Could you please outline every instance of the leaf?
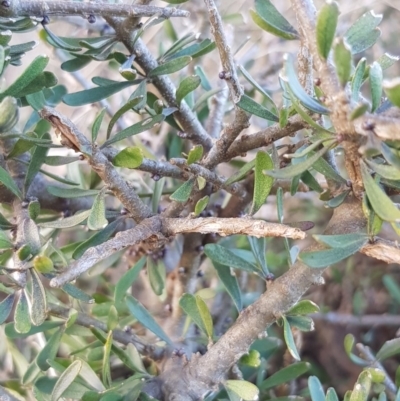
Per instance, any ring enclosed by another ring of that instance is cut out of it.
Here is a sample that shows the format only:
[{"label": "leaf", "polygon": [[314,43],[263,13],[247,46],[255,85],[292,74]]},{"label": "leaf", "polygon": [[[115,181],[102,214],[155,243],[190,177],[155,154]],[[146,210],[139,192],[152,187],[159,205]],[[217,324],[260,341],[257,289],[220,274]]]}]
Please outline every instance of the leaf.
[{"label": "leaf", "polygon": [[174,201],[181,202],[186,202],[189,198],[191,194],[194,184],[195,179],[193,178],[192,178],[188,180],[177,189],[174,193],[170,195],[170,199]]},{"label": "leaf", "polygon": [[294,327],[302,331],[307,332],[313,331],[315,329],[313,320],[311,317],[307,316],[302,316],[296,315],[298,316],[287,316],[288,323],[289,323],[291,327]]},{"label": "leaf", "polygon": [[352,99],[356,102],[359,100],[361,87],[363,83],[363,79],[366,69],[366,58],[364,57],[360,59],[360,60],[353,75],[351,82]]},{"label": "leaf", "polygon": [[108,388],[110,388],[112,384],[111,372],[110,361],[110,357],[112,345],[113,337],[113,332],[109,331],[106,341],[104,345],[104,349],[102,365],[102,380],[104,385]]},{"label": "leaf", "polygon": [[318,51],[320,56],[326,60],[328,58],[329,54],[335,35],[338,19],[340,13],[338,5],[335,1],[329,1],[323,5],[319,12],[316,24],[317,46]]},{"label": "leaf", "polygon": [[0,133],[8,132],[15,126],[18,121],[19,115],[19,110],[18,105],[16,99],[10,96],[6,96],[0,103]]},{"label": "leaf", "polygon": [[398,354],[400,353],[400,338],[396,338],[391,340],[386,341],[376,355],[376,359],[381,361]]},{"label": "leaf", "polygon": [[165,183],[166,179],[167,178],[163,177],[161,179],[155,182],[153,191],[152,202],[152,212],[156,214],[158,211],[159,206],[161,198],[163,194],[163,190]]},{"label": "leaf", "polygon": [[213,261],[213,264],[216,270],[218,276],[225,288],[228,293],[231,297],[239,313],[243,307],[242,296],[238,282],[235,274],[230,267],[221,264],[217,262]]},{"label": "leaf", "polygon": [[299,35],[297,31],[293,27],[279,12],[271,2],[270,0],[256,0],[255,3],[256,12],[250,9],[251,16],[253,20],[258,26],[266,31],[271,33],[279,37],[290,40],[299,39]]},{"label": "leaf", "polygon": [[4,299],[0,302],[0,324],[3,324],[7,319],[10,314],[11,313],[15,298],[15,293],[11,293],[13,294],[10,294]]},{"label": "leaf", "polygon": [[127,291],[132,285],[134,281],[135,281],[146,262],[146,258],[142,257],[140,260],[121,277],[115,287],[114,300],[116,305],[122,301],[125,296]]},{"label": "leaf", "polygon": [[302,252],[299,256],[300,259],[311,268],[322,268],[337,263],[342,260],[352,255],[357,252],[368,242],[368,238],[365,237],[357,241],[352,242],[348,246],[339,248],[334,248],[320,251],[308,252]]},{"label": "leaf", "polygon": [[164,263],[161,261],[155,261],[150,255],[147,259],[147,271],[151,287],[156,295],[160,295],[163,293],[165,286],[165,282],[166,276]]},{"label": "leaf", "polygon": [[267,265],[266,256],[266,239],[265,237],[257,238],[252,236],[248,236],[248,240],[250,244],[251,249],[260,269],[263,273],[265,277],[267,277],[269,273]]},{"label": "leaf", "polygon": [[307,300],[301,300],[287,312],[286,313],[287,316],[292,315],[306,315],[319,312],[319,307],[313,301]]},{"label": "leaf", "polygon": [[209,200],[209,196],[207,195],[198,200],[198,201],[195,206],[194,212],[195,216],[197,216],[201,214],[204,211],[208,204]]},{"label": "leaf", "polygon": [[42,109],[46,104],[46,100],[42,91],[38,91],[38,92],[26,95],[26,100],[31,107],[35,110],[38,111]]},{"label": "leaf", "polygon": [[239,396],[242,400],[258,400],[259,393],[259,389],[254,384],[247,381],[241,380],[228,380],[223,384],[228,390],[232,391]]},{"label": "leaf", "polygon": [[40,325],[46,320],[47,314],[47,305],[46,294],[42,283],[38,275],[34,269],[30,269],[32,284],[32,291],[30,311],[31,319],[32,323],[36,326]]},{"label": "leaf", "polygon": [[12,339],[21,338],[25,338],[31,335],[38,333],[44,332],[55,328],[58,327],[64,323],[61,321],[45,321],[42,325],[38,326],[32,326],[28,333],[20,333],[15,330],[15,326],[14,323],[9,323],[5,325],[5,333],[8,338]]},{"label": "leaf", "polygon": [[113,160],[113,164],[118,167],[122,167],[127,168],[134,169],[138,167],[142,164],[143,160],[143,152],[141,148],[137,146],[133,147],[128,147],[124,149],[115,156]]},{"label": "leaf", "polygon": [[256,266],[250,263],[246,260],[236,255],[228,249],[217,244],[207,244],[204,249],[205,254],[214,262],[214,261],[223,265],[232,267],[247,271],[253,273],[258,273],[259,271]]},{"label": "leaf", "polygon": [[306,93],[304,89],[301,85],[297,77],[295,69],[293,63],[293,61],[289,55],[285,55],[285,70],[286,76],[281,78],[288,84],[293,93],[307,109],[319,114],[328,114],[330,113],[329,109],[322,105],[316,100]]},{"label": "leaf", "polygon": [[91,210],[88,210],[81,212],[69,217],[59,220],[48,222],[41,223],[37,224],[41,227],[50,228],[68,228],[73,227],[81,223],[85,220],[87,219],[91,212]]},{"label": "leaf", "polygon": [[311,366],[308,362],[298,362],[283,368],[262,382],[260,386],[259,385],[260,390],[264,391],[280,385],[294,380],[310,370]]},{"label": "leaf", "polygon": [[13,247],[13,245],[6,233],[0,230],[0,249],[8,249]]},{"label": "leaf", "polygon": [[346,247],[354,243],[361,242],[365,240],[367,236],[362,233],[348,233],[350,234],[328,235],[313,235],[314,239],[319,242],[333,248],[341,248]]},{"label": "leaf", "polygon": [[0,183],[2,184],[20,199],[22,199],[22,195],[19,189],[9,174],[5,169],[0,166]]},{"label": "leaf", "polygon": [[48,370],[50,366],[47,361],[49,360],[52,361],[54,360],[57,354],[60,344],[62,336],[64,333],[66,327],[62,326],[53,333],[47,341],[45,345],[39,353],[36,358],[36,362],[39,368],[43,371]]},{"label": "leaf", "polygon": [[370,364],[369,363],[357,356],[352,353],[353,345],[354,347],[355,340],[354,336],[352,334],[348,334],[345,336],[344,343],[344,347],[347,354],[350,359],[356,364],[360,366],[367,366]]},{"label": "leaf", "polygon": [[171,341],[162,329],[157,323],[151,315],[138,300],[129,295],[126,298],[127,305],[130,312],[141,324],[147,328],[161,339],[167,343],[173,345]]},{"label": "leaf", "polygon": [[369,201],[372,207],[375,212],[382,220],[387,221],[400,221],[400,211],[396,207],[391,200],[381,188],[370,175],[366,166],[362,160],[360,163],[361,173],[366,193]]},{"label": "leaf", "polygon": [[98,135],[104,116],[106,112],[106,108],[102,108],[102,109],[98,114],[95,119],[92,126],[92,132],[91,130],[92,136],[92,142],[95,142],[97,139]]},{"label": "leaf", "polygon": [[58,401],[74,381],[79,374],[82,367],[82,361],[76,360],[70,364],[66,370],[61,374],[54,386],[51,396],[51,401]]},{"label": "leaf", "polygon": [[327,391],[325,401],[339,401],[339,399],[336,392],[334,388],[330,387]]},{"label": "leaf", "polygon": [[247,173],[253,169],[255,165],[256,159],[251,160],[253,161],[248,162],[245,164],[235,173],[229,178],[225,181],[225,185],[230,185],[242,179],[247,176]]},{"label": "leaf", "polygon": [[86,190],[79,188],[66,188],[55,186],[47,186],[47,190],[51,195],[62,198],[77,198],[82,197],[95,196],[99,194],[99,190]]},{"label": "leaf", "polygon": [[395,79],[388,80],[384,80],[383,83],[383,87],[388,98],[391,102],[393,104],[398,107],[400,107],[400,78],[393,78]]},{"label": "leaf", "polygon": [[374,44],[380,35],[380,31],[377,27],[382,19],[382,14],[376,14],[371,10],[361,16],[346,32],[344,36],[347,42],[350,46],[353,54],[357,54],[362,52],[366,50]]},{"label": "leaf", "polygon": [[310,391],[311,399],[313,401],[325,401],[325,394],[323,390],[322,384],[316,376],[310,376],[308,380],[308,386]]},{"label": "leaf", "polygon": [[346,41],[346,40],[342,38],[338,38],[335,44],[333,54],[333,58],[335,63],[337,76],[338,74],[339,81],[343,88],[349,80],[351,75],[352,59],[351,49],[350,45]]},{"label": "leaf", "polygon": [[300,356],[299,355],[294,341],[293,334],[291,330],[291,327],[287,320],[286,316],[282,316],[284,328],[284,336],[285,342],[288,348],[289,352],[295,360],[300,360]]},{"label": "leaf", "polygon": [[116,220],[107,225],[104,229],[98,232],[85,241],[78,245],[72,254],[72,258],[76,260],[80,258],[88,249],[94,247],[103,243],[108,240],[111,236],[117,229],[121,222],[121,220],[117,219]]},{"label": "leaf", "polygon": [[247,354],[243,355],[240,359],[239,362],[244,365],[255,368],[259,368],[261,364],[260,353],[256,350],[250,350]]},{"label": "leaf", "polygon": [[140,80],[117,82],[104,86],[88,89],[81,91],[64,95],[62,99],[64,103],[70,106],[80,106],[97,102],[109,97],[119,92],[124,89],[129,87],[141,83],[141,78]]},{"label": "leaf", "polygon": [[382,177],[391,180],[400,180],[400,170],[394,166],[375,163],[374,161],[370,160],[364,160],[373,171],[378,174]]},{"label": "leaf", "polygon": [[158,66],[149,72],[148,75],[149,78],[162,75],[170,74],[178,71],[182,69],[186,66],[192,61],[192,57],[188,56],[181,56],[183,57],[178,57]]},{"label": "leaf", "polygon": [[302,173],[307,170],[331,148],[329,147],[324,147],[317,152],[310,156],[308,155],[307,159],[297,164],[293,164],[286,167],[282,169],[276,170],[265,170],[264,173],[275,178],[284,179],[291,178],[296,176]]},{"label": "leaf", "polygon": [[31,323],[29,313],[29,308],[27,296],[25,290],[20,290],[20,295],[16,306],[14,315],[15,325],[15,330],[19,333],[27,333],[31,327]]},{"label": "leaf", "polygon": [[382,95],[382,89],[383,91],[382,82],[383,76],[382,72],[382,68],[378,62],[374,62],[371,66],[369,72],[370,85],[371,93],[372,106],[371,111],[373,112],[380,106]]},{"label": "leaf", "polygon": [[144,120],[124,129],[116,134],[104,143],[101,147],[102,148],[106,147],[116,142],[120,141],[129,137],[151,129],[152,128],[163,121],[164,121],[165,117],[163,114],[159,114],[152,117]]},{"label": "leaf", "polygon": [[201,82],[201,78],[197,75],[193,75],[185,78],[181,81],[176,92],[176,102],[179,108],[182,101],[188,94],[192,92],[199,86]]},{"label": "leaf", "polygon": [[203,146],[201,145],[196,145],[189,151],[187,159],[187,164],[189,165],[197,162],[200,161],[203,155]]},{"label": "leaf", "polygon": [[0,93],[0,99],[2,99],[6,96],[9,95],[13,96],[16,95],[24,89],[36,78],[41,74],[46,67],[49,61],[49,56],[40,55],[35,58],[32,62],[25,70],[4,92]]},{"label": "leaf", "polygon": [[238,107],[250,113],[251,114],[270,121],[277,122],[279,121],[279,118],[260,104],[253,100],[248,96],[244,94],[243,94],[240,99],[236,104]]},{"label": "leaf", "polygon": [[105,191],[103,190],[98,193],[95,199],[93,204],[87,221],[87,225],[90,230],[96,230],[103,229],[109,223],[105,216]]},{"label": "leaf", "polygon": [[61,287],[63,291],[67,293],[70,296],[82,302],[89,303],[89,304],[94,303],[94,299],[89,295],[82,291],[78,288],[70,283],[66,283],[68,284],[65,284]]},{"label": "leaf", "polygon": [[92,57],[83,56],[79,56],[66,61],[61,64],[61,68],[63,71],[70,72],[74,72],[79,70],[83,68],[87,65],[92,61]]}]

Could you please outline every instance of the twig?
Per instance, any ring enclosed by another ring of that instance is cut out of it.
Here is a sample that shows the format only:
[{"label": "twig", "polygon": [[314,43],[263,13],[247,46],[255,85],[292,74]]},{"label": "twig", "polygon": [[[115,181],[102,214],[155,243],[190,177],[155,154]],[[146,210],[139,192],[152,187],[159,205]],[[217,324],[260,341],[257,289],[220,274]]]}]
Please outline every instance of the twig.
[{"label": "twig", "polygon": [[31,1],[14,1],[2,2],[0,9],[0,17],[8,18],[25,16],[30,17],[59,16],[81,16],[86,18],[90,15],[104,17],[108,16],[121,17],[127,17],[131,16],[138,17],[149,17],[156,15],[162,18],[179,17],[187,17],[191,14],[187,11],[181,10],[174,8],[164,8],[152,6],[148,6],[124,4],[112,4],[88,2],[82,2],[78,3],[74,1]]},{"label": "twig", "polygon": [[348,314],[333,312],[329,312],[327,313],[319,313],[310,315],[313,319],[339,325],[346,326],[364,327],[366,328],[386,326],[389,327],[400,327],[400,316],[394,315],[385,314],[379,315],[367,315],[357,316]]},{"label": "twig", "polygon": [[204,164],[207,168],[211,169],[218,165],[223,158],[226,151],[242,131],[249,126],[249,115],[242,109],[236,106],[243,94],[243,90],[239,82],[233,58],[222,24],[222,20],[215,4],[213,0],[204,0],[205,4],[207,8],[211,25],[211,30],[215,40],[219,53],[223,69],[222,74],[228,85],[231,100],[235,105],[235,116],[234,121],[225,128],[220,138],[211,149],[204,162]]},{"label": "twig", "polygon": [[376,238],[374,242],[366,245],[360,250],[360,252],[370,257],[383,261],[387,263],[393,263],[400,264],[400,249],[398,244],[381,238]]},{"label": "twig", "polygon": [[388,395],[392,401],[397,393],[397,388],[384,368],[381,363],[376,360],[376,358],[368,347],[360,343],[355,346],[360,352],[362,357],[363,357],[370,362],[372,367],[376,368],[382,371],[385,375],[384,383],[389,394]]},{"label": "twig", "polygon": [[211,217],[209,218],[181,219],[164,219],[163,227],[169,234],[192,233],[196,232],[204,234],[215,233],[224,236],[240,234],[261,237],[282,237],[296,239],[304,239],[307,234],[300,229],[276,223],[270,223],[263,220],[259,220],[248,218],[217,218]]},{"label": "twig", "polygon": [[119,175],[113,166],[108,160],[106,156],[96,146],[92,146],[91,142],[87,139],[71,121],[54,109],[45,106],[40,112],[41,117],[49,121],[62,138],[60,143],[83,154],[93,169],[101,178],[108,187],[120,201],[123,205],[129,211],[136,222],[139,222],[152,215],[150,208],[142,202],[138,195],[134,191]]},{"label": "twig", "polygon": [[225,111],[225,107],[228,95],[228,90],[225,88],[217,94],[211,98],[211,106],[209,115],[207,123],[207,130],[211,138],[218,138],[222,128],[224,115]]}]

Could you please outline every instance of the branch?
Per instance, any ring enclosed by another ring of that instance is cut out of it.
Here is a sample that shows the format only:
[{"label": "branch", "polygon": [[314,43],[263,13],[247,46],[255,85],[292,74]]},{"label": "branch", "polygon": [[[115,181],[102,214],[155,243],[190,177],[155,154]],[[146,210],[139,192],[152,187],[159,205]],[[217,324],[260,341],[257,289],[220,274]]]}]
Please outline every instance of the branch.
[{"label": "branch", "polygon": [[277,223],[270,223],[263,220],[258,220],[250,218],[217,218],[211,217],[209,218],[181,219],[165,218],[163,226],[167,233],[174,235],[188,233],[200,233],[204,234],[215,233],[224,236],[235,235],[239,234],[260,237],[282,237],[296,239],[304,239],[307,234],[300,229]]},{"label": "branch", "polygon": [[61,143],[70,148],[82,153],[93,169],[100,177],[108,187],[121,202],[125,208],[129,211],[136,222],[138,222],[152,215],[150,208],[141,201],[139,197],[129,185],[120,176],[104,154],[86,138],[72,122],[54,109],[45,106],[40,112],[41,117],[49,121],[55,129],[61,136]]},{"label": "branch", "polygon": [[230,97],[235,106],[235,116],[234,121],[225,128],[220,138],[211,149],[204,162],[204,164],[207,168],[212,169],[222,161],[226,151],[242,131],[250,126],[249,119],[249,115],[243,110],[236,106],[244,93],[239,81],[236,71],[234,60],[222,25],[222,20],[215,4],[213,0],[204,0],[205,4],[207,8],[211,25],[211,30],[215,40],[216,45],[218,49],[223,69],[222,73],[227,82],[230,93]]},{"label": "branch", "polygon": [[124,4],[112,4],[88,2],[64,1],[17,1],[3,1],[0,6],[0,17],[8,18],[17,17],[32,17],[57,16],[81,16],[86,18],[90,15],[105,17],[149,17],[156,15],[162,18],[179,17],[190,17],[190,12],[173,8],[166,8],[151,6],[134,5]]},{"label": "branch", "polygon": [[225,88],[211,98],[211,105],[210,112],[208,117],[207,126],[207,131],[212,138],[218,138],[223,125],[223,121],[225,110],[226,103],[228,95],[228,90]]},{"label": "branch", "polygon": [[319,313],[310,315],[313,319],[330,323],[339,325],[348,326],[353,326],[367,328],[378,327],[382,326],[393,327],[400,327],[400,316],[394,315],[385,314],[379,315],[368,315],[358,316],[341,313],[331,312],[325,313]]},{"label": "branch", "polygon": [[376,238],[374,242],[366,245],[359,251],[368,256],[385,262],[389,264],[392,263],[400,264],[400,249],[398,243],[379,238]]}]

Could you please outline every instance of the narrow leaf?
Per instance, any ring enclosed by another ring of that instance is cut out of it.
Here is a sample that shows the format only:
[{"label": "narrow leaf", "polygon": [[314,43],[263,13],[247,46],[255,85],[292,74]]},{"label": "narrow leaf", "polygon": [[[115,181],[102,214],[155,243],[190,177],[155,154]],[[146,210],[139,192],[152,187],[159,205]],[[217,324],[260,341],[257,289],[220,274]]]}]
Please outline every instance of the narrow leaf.
[{"label": "narrow leaf", "polygon": [[358,63],[351,82],[352,99],[356,102],[359,100],[361,87],[363,83],[363,79],[366,68],[366,59],[364,56]]},{"label": "narrow leaf", "polygon": [[296,379],[305,373],[310,370],[311,366],[308,362],[299,362],[288,366],[280,370],[262,382],[259,388],[264,391]]},{"label": "narrow leaf", "polygon": [[198,200],[198,201],[195,206],[194,214],[197,216],[201,214],[200,213],[204,211],[208,204],[209,200],[209,196],[207,195]]},{"label": "narrow leaf", "polygon": [[32,282],[32,292],[30,312],[31,318],[32,323],[36,326],[40,325],[46,320],[47,312],[47,303],[45,290],[41,281],[38,275],[34,269],[30,270]]},{"label": "narrow leaf", "polygon": [[225,387],[236,394],[242,399],[247,401],[251,401],[258,400],[259,393],[259,389],[254,384],[247,381],[241,380],[227,380],[225,383]]},{"label": "narrow leaf", "polygon": [[371,169],[382,177],[391,180],[400,180],[400,170],[394,166],[382,164],[375,163],[374,161],[370,160],[365,160],[365,161]]},{"label": "narrow leaf", "polygon": [[301,300],[287,312],[286,311],[286,315],[306,315],[319,312],[320,308],[313,301],[307,300]]},{"label": "narrow leaf", "polygon": [[201,145],[196,145],[188,152],[187,163],[189,165],[195,163],[196,163],[201,160],[201,159],[203,155],[203,146]]},{"label": "narrow leaf", "polygon": [[323,390],[322,384],[316,376],[310,376],[308,380],[308,386],[310,391],[311,399],[313,401],[325,401],[325,394]]},{"label": "narrow leaf", "polygon": [[249,243],[254,256],[260,268],[263,272],[265,277],[269,274],[268,267],[267,269],[266,252],[266,239],[265,237],[257,238],[252,236],[248,236]]},{"label": "narrow leaf", "polygon": [[95,119],[93,123],[91,132],[92,134],[92,142],[95,142],[97,139],[98,135],[104,116],[106,112],[106,108],[103,108],[98,114]]},{"label": "narrow leaf", "polygon": [[0,183],[3,185],[13,193],[20,199],[22,199],[22,195],[19,189],[9,174],[5,169],[0,166]]},{"label": "narrow leaf", "polygon": [[122,167],[127,168],[134,169],[138,167],[142,164],[144,156],[143,157],[143,152],[141,148],[137,146],[133,147],[128,147],[124,149],[115,156],[113,160],[113,164],[118,167]]},{"label": "narrow leaf", "polygon": [[163,293],[165,286],[165,276],[166,278],[165,270],[165,266],[162,261],[155,261],[150,255],[147,259],[147,271],[151,287],[156,295],[160,295]]},{"label": "narrow leaf", "polygon": [[192,75],[185,78],[181,81],[176,92],[176,101],[179,108],[182,101],[188,94],[192,92],[199,86],[201,82],[201,78],[200,77],[196,75]]},{"label": "narrow leaf", "polygon": [[395,106],[400,107],[400,78],[393,78],[395,79],[388,80],[384,80],[383,83],[383,87],[388,98]]},{"label": "narrow leaf", "polygon": [[291,327],[287,320],[288,319],[284,316],[281,318],[283,319],[284,327],[284,339],[290,353],[295,360],[300,360],[300,356],[299,355],[294,341],[293,334],[291,330]]},{"label": "narrow leaf", "polygon": [[376,355],[377,360],[383,360],[398,354],[400,353],[400,338],[396,338],[391,340],[386,341]]},{"label": "narrow leaf", "polygon": [[328,235],[313,235],[315,240],[332,248],[341,248],[349,246],[350,244],[357,243],[366,239],[366,235],[362,233],[348,233],[350,234]]},{"label": "narrow leaf", "polygon": [[7,296],[4,300],[0,302],[0,324],[3,324],[7,319],[10,314],[11,313],[15,298],[15,293],[12,293]]},{"label": "narrow leaf", "polygon": [[79,374],[82,367],[82,361],[77,360],[72,362],[68,367],[61,375],[54,386],[51,396],[51,401],[57,401],[61,398],[63,394],[70,386],[74,382],[76,378]]},{"label": "narrow leaf", "polygon": [[62,290],[68,294],[70,296],[82,302],[88,303],[90,304],[94,302],[94,299],[89,295],[82,291],[71,283],[68,283],[62,286]]},{"label": "narrow leaf", "polygon": [[30,330],[31,326],[28,301],[27,296],[25,290],[20,290],[20,296],[17,303],[14,315],[15,325],[15,330],[19,333],[26,333]]},{"label": "narrow leaf", "polygon": [[99,194],[99,190],[86,190],[79,188],[66,188],[54,186],[47,186],[47,191],[52,195],[62,198],[77,198],[82,197],[95,196]]},{"label": "narrow leaf", "polygon": [[245,177],[246,177],[249,172],[250,171],[254,168],[256,160],[254,158],[252,161],[248,162],[245,164],[235,173],[229,178],[225,181],[225,185],[230,185],[236,182],[241,180]]},{"label": "narrow leaf", "polygon": [[81,223],[85,220],[87,219],[91,212],[91,210],[87,210],[76,214],[72,216],[59,220],[49,222],[41,223],[37,224],[41,227],[50,228],[68,228],[73,227]]},{"label": "narrow leaf", "polygon": [[102,229],[109,223],[105,216],[105,191],[103,190],[96,196],[87,221],[87,225],[90,230],[97,230]]},{"label": "narrow leaf", "polygon": [[383,88],[382,85],[382,81],[383,77],[382,68],[378,62],[374,62],[371,66],[369,72],[370,83],[371,93],[372,107],[371,111],[373,112],[380,106],[381,102]]},{"label": "narrow leaf", "polygon": [[170,74],[178,71],[182,69],[186,66],[192,61],[192,57],[188,56],[181,56],[183,57],[178,57],[158,66],[149,72],[148,75],[149,78],[162,75]]},{"label": "narrow leaf", "polygon": [[113,339],[112,338],[113,332],[109,331],[106,341],[104,345],[103,359],[102,362],[102,379],[103,383],[107,388],[111,387],[112,381],[111,375],[110,360],[112,344]]},{"label": "narrow leaf", "polygon": [[186,202],[189,198],[191,194],[194,184],[195,179],[191,178],[183,184],[171,195],[170,194],[170,199],[179,202]]},{"label": "narrow leaf", "polygon": [[259,151],[256,156],[255,169],[255,179],[254,188],[253,201],[250,214],[255,214],[261,207],[265,202],[271,190],[274,180],[273,178],[264,174],[264,170],[270,170],[274,167],[272,159],[268,153]]},{"label": "narrow leaf", "polygon": [[339,8],[337,3],[333,1],[325,3],[319,12],[316,25],[317,43],[318,52],[322,58],[327,59],[335,36],[336,28],[338,20],[339,13]]},{"label": "narrow leaf", "polygon": [[270,121],[277,122],[280,120],[277,116],[260,104],[253,100],[248,96],[244,94],[243,94],[240,99],[236,104],[237,106],[253,115],[255,115],[259,117]]},{"label": "narrow leaf", "polygon": [[337,76],[343,88],[346,85],[350,78],[351,72],[352,63],[352,59],[351,48],[345,40],[340,37],[336,42],[334,47],[333,58],[335,63]]}]

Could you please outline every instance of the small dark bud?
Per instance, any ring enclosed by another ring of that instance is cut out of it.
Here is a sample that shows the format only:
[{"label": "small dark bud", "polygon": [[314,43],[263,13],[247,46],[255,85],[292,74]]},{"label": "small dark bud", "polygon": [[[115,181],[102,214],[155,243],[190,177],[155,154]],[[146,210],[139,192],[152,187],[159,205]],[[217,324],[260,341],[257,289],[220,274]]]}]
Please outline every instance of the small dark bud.
[{"label": "small dark bud", "polygon": [[184,348],[178,348],[180,349],[175,349],[172,353],[173,356],[182,357],[184,354],[185,356],[185,353],[183,349]]},{"label": "small dark bud", "polygon": [[65,210],[62,212],[62,216],[65,218],[66,217],[70,217],[71,215],[71,211],[69,210]]},{"label": "small dark bud", "polygon": [[186,273],[186,268],[184,267],[179,267],[178,272],[178,273],[183,275],[184,274]]},{"label": "small dark bud", "polygon": [[210,211],[206,211],[206,217],[212,217],[214,214],[212,210],[208,210]]},{"label": "small dark bud", "polygon": [[362,123],[362,128],[365,130],[372,131],[375,127],[375,123],[371,120],[367,120]]},{"label": "small dark bud", "polygon": [[138,30],[139,29],[143,27],[143,23],[141,22],[140,21],[137,25]]},{"label": "small dark bud", "polygon": [[23,201],[21,204],[21,205],[23,208],[27,208],[29,204],[29,202],[27,201]]},{"label": "small dark bud", "polygon": [[128,210],[124,208],[122,208],[120,212],[121,215],[127,215],[128,214]]},{"label": "small dark bud", "polygon": [[199,278],[204,276],[204,271],[202,270],[198,270],[196,274],[197,278],[198,276]]},{"label": "small dark bud", "polygon": [[274,281],[275,279],[275,278],[274,274],[270,273],[268,273],[265,278],[267,282],[268,281]]},{"label": "small dark bud", "polygon": [[79,156],[79,160],[83,161],[85,158],[83,154],[80,154]]},{"label": "small dark bud", "polygon": [[123,330],[125,333],[132,334],[132,328],[129,326],[125,326]]},{"label": "small dark bud", "polygon": [[204,246],[202,245],[199,246],[195,248],[197,249],[194,249],[198,252],[203,252],[204,248]]},{"label": "small dark bud", "polygon": [[314,81],[314,85],[318,87],[321,85],[321,81],[320,78],[315,78]]},{"label": "small dark bud", "polygon": [[90,14],[87,18],[88,22],[91,24],[95,23],[96,21],[96,17],[92,14]]},{"label": "small dark bud", "polygon": [[50,23],[50,18],[46,15],[44,15],[42,20],[41,23],[42,25],[46,25]]},{"label": "small dark bud", "polygon": [[8,8],[11,6],[11,2],[9,1],[5,1],[7,0],[3,1],[2,0],[1,4],[3,7]]},{"label": "small dark bud", "polygon": [[155,174],[150,177],[155,181],[159,181],[161,177],[159,176],[161,175]]},{"label": "small dark bud", "polygon": [[219,71],[219,78],[222,79],[226,79],[226,72],[225,71],[221,71],[220,73]]}]

